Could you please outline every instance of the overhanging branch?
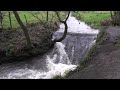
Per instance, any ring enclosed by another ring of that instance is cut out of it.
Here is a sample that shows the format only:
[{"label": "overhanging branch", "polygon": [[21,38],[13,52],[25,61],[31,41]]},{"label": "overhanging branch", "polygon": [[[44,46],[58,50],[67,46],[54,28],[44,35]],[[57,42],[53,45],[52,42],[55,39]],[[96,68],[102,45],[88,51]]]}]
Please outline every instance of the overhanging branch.
[{"label": "overhanging branch", "polygon": [[59,42],[60,42],[65,39],[65,38],[67,34],[68,27],[67,22],[68,17],[69,19],[70,12],[71,11],[69,11],[67,16],[65,20],[66,21],[61,21],[61,19],[58,12],[56,10],[55,12],[60,22],[64,24],[65,28],[63,36],[59,39],[54,39],[53,43],[54,41],[54,43]]}]

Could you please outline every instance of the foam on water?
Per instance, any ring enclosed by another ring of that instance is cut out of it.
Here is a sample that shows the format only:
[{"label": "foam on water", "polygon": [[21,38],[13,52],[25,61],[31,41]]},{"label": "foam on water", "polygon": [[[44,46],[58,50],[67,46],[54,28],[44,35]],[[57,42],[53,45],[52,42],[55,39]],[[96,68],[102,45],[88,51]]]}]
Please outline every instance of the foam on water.
[{"label": "foam on water", "polygon": [[[61,77],[65,76],[65,74],[71,70],[73,70],[78,66],[76,65],[71,65],[68,57],[65,51],[64,47],[65,47],[62,43],[58,42],[55,44],[55,47],[57,47],[58,51],[60,54],[60,59],[59,57],[60,61],[59,59],[60,62],[56,64],[57,63],[53,63],[57,60],[57,54],[54,54],[53,58],[49,58],[51,57],[48,55],[46,55],[46,59],[48,71],[46,72],[42,72],[39,70],[29,69],[25,68],[27,69],[20,69],[13,71],[7,75],[1,78],[14,79],[50,79],[56,76],[56,75],[63,76]],[[65,62],[66,59],[66,64]]]},{"label": "foam on water", "polygon": [[[40,70],[32,69],[29,68],[12,70],[11,72],[6,74],[2,77],[0,77],[2,79],[50,79],[56,76],[57,75],[61,76],[65,76],[66,73],[70,71],[75,69],[78,66],[76,65],[72,65],[67,54],[65,50],[65,45],[60,42],[58,42],[55,44],[55,48],[57,48],[57,52],[59,52],[52,55],[53,57],[51,58],[49,54],[47,55],[46,56],[46,66],[48,69],[48,71],[44,72]],[[68,27],[68,32],[77,33],[84,33],[93,34],[97,34],[100,32],[97,30],[95,30],[90,27],[83,22],[76,20],[76,18],[71,16],[70,16],[67,21]],[[57,32],[64,32],[64,25],[62,24],[61,23],[60,28]],[[75,51],[73,46],[72,51],[72,57]],[[92,46],[95,42],[96,41],[92,41],[90,46]],[[56,61],[59,61],[57,64]],[[87,46],[86,47],[87,49]]]},{"label": "foam on water", "polygon": [[27,69],[23,69],[15,70],[14,72],[10,73],[5,77],[3,78],[6,79],[50,79],[56,76],[57,75],[64,77],[68,71],[69,73],[70,70],[74,70],[76,67],[76,65],[69,65],[58,63],[60,64],[54,64],[51,66],[49,67],[52,69],[47,72],[42,72],[38,70]]},{"label": "foam on water", "polygon": [[66,52],[64,48],[66,47],[60,42],[58,42],[57,41],[56,46],[58,49],[59,55],[60,53],[60,58],[59,63],[71,64],[71,63]]}]

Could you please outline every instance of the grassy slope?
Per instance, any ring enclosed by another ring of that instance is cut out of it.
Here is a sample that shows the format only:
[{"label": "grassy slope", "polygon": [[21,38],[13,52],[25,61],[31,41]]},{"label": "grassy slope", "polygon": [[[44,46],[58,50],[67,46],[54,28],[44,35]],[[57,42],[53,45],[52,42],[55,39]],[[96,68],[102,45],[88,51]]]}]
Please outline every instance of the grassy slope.
[{"label": "grassy slope", "polygon": [[[98,27],[100,26],[100,22],[106,19],[110,18],[110,14],[109,11],[93,11],[85,12],[79,11],[78,13],[74,13],[74,14],[78,19],[80,18],[79,13],[81,16],[81,20],[86,22],[88,24],[94,27]],[[18,11],[19,14],[21,19],[22,19],[23,23],[26,24],[25,18],[24,16],[25,14],[28,22],[29,23],[34,23],[39,22],[39,20],[32,16],[31,13],[30,13],[27,11]],[[44,11],[32,11],[32,13],[33,13],[39,17],[42,21],[46,21],[46,12]],[[5,29],[6,28],[10,27],[8,13],[6,12],[5,16],[6,15],[3,21],[3,25]],[[12,23],[13,28],[17,28],[19,26],[12,12],[11,11]],[[49,11],[49,21],[51,20],[51,16],[52,14],[55,15],[55,13],[51,11]],[[53,17],[53,21],[57,21],[57,20],[56,16],[54,19]],[[61,16],[65,15],[61,12],[62,15]]]},{"label": "grassy slope", "polygon": [[[32,14],[27,11],[18,11],[20,17],[24,24],[26,24],[26,21],[24,16],[25,14],[28,22],[29,23],[35,23],[39,22],[39,20],[33,16],[32,15]],[[44,11],[32,11],[32,13],[39,17],[42,21],[46,21],[46,12]],[[3,27],[6,28],[10,27],[9,19],[8,15],[8,11],[7,13],[6,11],[5,16],[3,20]],[[15,18],[13,13],[11,11],[11,15],[12,27],[15,28],[19,27],[19,26]],[[51,18],[52,14],[55,15],[55,13],[51,11],[49,11],[49,21],[51,21],[51,19],[52,17]],[[58,20],[55,16],[55,18],[53,18],[53,22],[57,21]],[[61,13],[62,19],[64,16],[63,17],[64,13],[62,11]]]},{"label": "grassy slope", "polygon": [[[74,14],[77,18],[83,21],[95,28],[99,27],[100,26],[100,22],[105,20],[109,18],[110,18],[110,13],[107,11],[97,11],[83,12],[79,11],[79,12]],[[81,19],[80,18],[81,15]],[[79,14],[78,15],[78,13],[79,13]],[[80,15],[80,16],[79,17],[79,15]]]}]

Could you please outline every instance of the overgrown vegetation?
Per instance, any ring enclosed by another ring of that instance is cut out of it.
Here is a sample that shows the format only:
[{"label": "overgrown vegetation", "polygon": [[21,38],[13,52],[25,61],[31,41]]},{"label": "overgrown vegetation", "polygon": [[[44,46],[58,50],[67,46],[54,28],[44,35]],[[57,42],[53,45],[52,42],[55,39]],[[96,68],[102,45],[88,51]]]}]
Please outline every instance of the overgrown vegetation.
[{"label": "overgrown vegetation", "polygon": [[[46,17],[45,18],[46,13],[41,11],[42,12],[33,12],[33,10],[30,14],[28,11],[20,11],[18,12],[23,23],[26,27],[28,30],[31,41],[34,48],[32,48],[29,50],[27,46],[28,46],[24,35],[22,30],[20,29],[22,28],[18,28],[18,23],[15,18],[15,17],[12,12],[9,13],[7,12],[9,11],[1,11],[0,16],[2,17],[0,18],[2,23],[1,22],[0,37],[0,63],[7,62],[22,60],[25,58],[26,58],[40,54],[42,54],[49,50],[50,46],[51,39],[52,37],[52,33],[59,28],[58,27],[58,26],[53,23],[58,21],[57,20],[54,12],[49,12],[49,16],[48,20],[50,21],[45,21]],[[34,16],[33,17],[31,13],[33,13],[38,16],[39,19],[43,22],[44,22],[45,26],[37,19]],[[12,16],[11,17],[12,29],[10,29],[10,27],[9,16]],[[26,14],[26,18],[24,17]],[[63,13],[59,14],[62,15],[62,14]],[[42,13],[43,15],[41,15]],[[10,15],[8,16],[6,15]],[[63,16],[64,18],[64,15]],[[44,19],[43,17],[44,16]],[[11,15],[10,14],[11,13]]]},{"label": "overgrown vegetation", "polygon": [[102,22],[107,19],[111,19],[111,16],[109,11],[93,11],[85,12],[79,11],[75,13],[72,14],[75,16],[80,20],[85,22],[91,26],[91,27],[95,28],[99,28],[101,26],[101,22]]},{"label": "overgrown vegetation", "polygon": [[13,30],[5,30],[1,32],[0,33],[0,63],[7,62],[5,61],[9,61],[13,60],[11,61],[23,60],[25,58],[32,57],[37,55],[42,54],[49,50],[50,46],[51,37],[51,33],[56,30],[57,30],[58,27],[54,27],[54,25],[51,29],[51,27],[46,28],[44,27],[39,23],[35,24],[29,25],[27,27],[29,30],[29,34],[31,38],[31,41],[34,47],[35,48],[33,48],[29,50],[29,48],[27,48],[27,43],[22,30],[21,29]]},{"label": "overgrown vegetation", "polygon": [[[61,22],[67,27],[66,21],[68,18],[65,19],[66,14],[65,12],[61,11],[59,15],[55,14],[55,12],[53,11],[49,11],[43,12],[45,11],[18,11],[20,17],[23,23],[28,29],[29,35],[30,35],[32,44],[35,47],[29,50],[27,47],[27,42],[25,41],[25,37],[22,30],[19,27],[19,25],[15,18],[15,17],[12,11],[10,12],[6,11],[2,11],[1,13],[0,11],[0,19],[1,23],[0,32],[0,63],[1,63],[8,60],[8,59],[12,60],[14,58],[15,61],[17,59],[15,58],[22,60],[27,57],[27,58],[31,56],[35,56],[39,54],[42,54],[48,51],[51,45],[51,43],[52,33],[57,30],[59,25],[56,24],[59,22]],[[109,22],[111,23],[111,16],[109,11],[93,11],[85,12],[79,11],[75,13],[72,14],[76,17],[82,21],[86,22],[86,23],[95,28],[98,28],[103,24],[107,25],[105,24]],[[105,39],[106,34],[104,30],[105,29],[102,29],[96,41],[96,45],[94,45],[86,56],[81,61],[80,66],[78,66],[76,70],[69,72],[65,77],[57,76],[56,75],[55,79],[61,79],[66,78],[71,74],[78,71],[86,66],[92,59],[92,58],[95,54],[97,48],[99,48],[106,38]],[[64,39],[66,36],[67,32],[67,28],[66,27],[63,38],[55,41],[60,41]],[[65,20],[63,21],[64,18]],[[60,20],[59,18],[60,16]],[[68,15],[69,17],[69,14]],[[23,58],[20,58],[21,57]]]},{"label": "overgrown vegetation", "polygon": [[[45,11],[18,11],[18,13],[21,19],[25,26],[28,22],[29,24],[33,23],[37,23],[40,21],[38,19],[34,17],[31,13],[32,13],[36,16],[42,21],[44,22],[47,21],[46,19],[47,17],[46,18],[47,12]],[[10,28],[9,14],[8,11],[1,11],[3,14],[3,28],[5,29]],[[49,11],[48,18],[48,22],[50,22],[52,19],[53,22],[57,22],[58,20],[55,14],[55,12],[51,11]],[[12,11],[10,11],[11,15],[11,19],[12,27],[14,28],[18,28],[19,26],[17,21],[16,20],[14,15]],[[64,12],[61,12],[60,15],[61,18],[63,19],[65,16]],[[27,23],[26,21],[27,18]]]},{"label": "overgrown vegetation", "polygon": [[[53,44],[52,43],[52,36],[53,32],[57,30],[59,26],[59,22],[65,23],[65,27],[67,26],[66,21],[68,18],[64,21],[61,20],[65,19],[66,13],[62,11],[60,12],[59,13],[60,21],[58,17],[58,15],[54,12],[56,11],[43,12],[45,11],[17,11],[19,12],[15,11],[11,12],[6,11],[2,11],[0,12],[1,20],[1,24],[0,41],[0,59],[0,63],[6,62],[7,61],[16,60],[21,60],[25,58],[42,54],[49,50]],[[60,41],[64,39],[66,37],[62,38],[61,37]],[[18,23],[21,27],[21,28],[18,27]],[[66,36],[67,33],[66,32],[64,36]],[[67,27],[66,30],[64,31],[67,31]],[[14,16],[13,14],[14,12]],[[23,32],[24,30],[24,34]],[[16,24],[13,24],[14,23]]]}]

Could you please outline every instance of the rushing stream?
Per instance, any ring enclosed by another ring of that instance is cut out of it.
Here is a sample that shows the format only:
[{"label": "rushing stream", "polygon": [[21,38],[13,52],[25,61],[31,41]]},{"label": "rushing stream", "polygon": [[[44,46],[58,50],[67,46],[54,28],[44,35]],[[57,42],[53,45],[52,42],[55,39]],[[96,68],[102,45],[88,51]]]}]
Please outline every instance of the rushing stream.
[{"label": "rushing stream", "polygon": [[[95,42],[97,35],[100,32],[97,30],[95,30],[90,27],[83,22],[77,20],[75,17],[71,16],[70,16],[67,21],[68,27],[68,34],[65,39],[61,42],[57,42],[54,47],[53,49],[52,49],[42,56],[39,56],[31,59],[31,60],[19,62],[18,64],[17,62],[6,64],[0,65],[0,78],[3,79],[50,79],[57,75],[59,75],[63,76],[68,72],[75,69],[79,63],[81,58],[88,52],[90,48]],[[60,28],[57,32],[54,33],[54,37],[58,39],[61,35],[62,36],[64,29],[64,25],[62,24],[61,23]]]}]

